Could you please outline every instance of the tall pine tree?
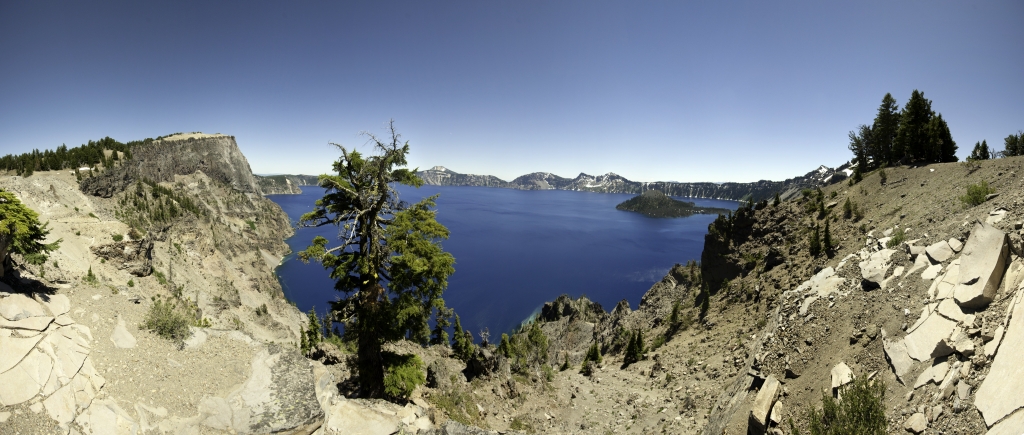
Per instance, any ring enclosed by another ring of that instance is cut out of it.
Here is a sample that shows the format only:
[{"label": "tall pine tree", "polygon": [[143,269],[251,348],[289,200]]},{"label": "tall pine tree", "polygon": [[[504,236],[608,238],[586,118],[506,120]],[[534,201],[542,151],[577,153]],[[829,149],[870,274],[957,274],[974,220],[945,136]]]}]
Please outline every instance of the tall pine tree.
[{"label": "tall pine tree", "polygon": [[911,98],[904,107],[900,115],[900,121],[895,140],[895,148],[900,161],[906,163],[928,160],[929,136],[928,125],[933,113],[931,109],[931,101],[926,99],[923,93],[915,89],[912,93]]},{"label": "tall pine tree", "polygon": [[[894,149],[894,144],[899,127],[900,119],[899,107],[895,100],[890,93],[886,93],[877,111],[876,116],[870,130],[870,141],[869,154],[874,163],[871,169],[879,166],[895,164],[899,157]],[[867,171],[862,168],[862,173]]]}]

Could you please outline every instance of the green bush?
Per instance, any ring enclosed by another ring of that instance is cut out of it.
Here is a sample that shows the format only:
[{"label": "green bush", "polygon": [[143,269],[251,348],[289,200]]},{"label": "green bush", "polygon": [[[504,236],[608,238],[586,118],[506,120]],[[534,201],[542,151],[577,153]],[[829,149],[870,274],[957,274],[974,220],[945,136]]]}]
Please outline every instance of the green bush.
[{"label": "green bush", "polygon": [[517,416],[512,419],[510,425],[510,429],[513,430],[520,431],[533,434],[537,431],[532,424],[518,416]]},{"label": "green bush", "polygon": [[153,274],[157,279],[159,284],[164,285],[165,285],[169,282],[166,279],[166,278],[162,272],[155,270],[154,270]]},{"label": "green bush", "polygon": [[96,276],[93,272],[91,266],[90,266],[88,270],[87,274],[83,279],[85,282],[91,285],[95,286],[98,282],[98,280]]},{"label": "green bush", "polygon": [[906,240],[906,236],[904,230],[900,228],[893,232],[891,237],[886,244],[887,248],[893,248],[898,246]]},{"label": "green bush", "polygon": [[880,184],[884,185],[887,181],[887,175],[884,169],[884,168],[879,171],[879,174]]},{"label": "green bush", "polygon": [[967,194],[959,199],[965,204],[965,207],[971,207],[979,205],[986,201],[986,196],[995,192],[995,190],[989,187],[987,181],[983,181],[979,184],[975,184],[967,186]]},{"label": "green bush", "polygon": [[[885,387],[883,382],[873,382],[864,377],[859,377],[841,390],[842,401],[838,401],[828,394],[822,393],[823,408],[820,413],[814,408],[810,408],[807,413],[811,435],[885,435],[887,426],[884,403]],[[800,433],[790,419],[791,430],[795,435]]]},{"label": "green bush", "polygon": [[646,350],[643,335],[643,329],[639,329],[632,334],[629,343],[626,348],[624,359],[624,364],[627,365],[637,362],[643,359],[643,355]]},{"label": "green bush", "polygon": [[589,361],[594,362],[600,364],[602,361],[602,356],[599,345],[595,341],[589,348],[585,357],[585,361]]},{"label": "green bush", "polygon": [[385,393],[390,399],[401,400],[407,400],[410,396],[417,386],[424,384],[426,380],[423,361],[415,354],[401,355],[385,352],[384,357],[385,368],[384,385]]},{"label": "green bush", "polygon": [[113,241],[118,242],[122,241],[124,238],[124,236],[120,234],[113,234],[112,237]]},{"label": "green bush", "polygon": [[131,278],[127,283],[128,287],[134,287],[135,285],[134,281]]},{"label": "green bush", "polygon": [[182,341],[190,334],[189,327],[190,322],[188,317],[179,311],[177,304],[171,300],[166,300],[156,297],[152,297],[153,304],[147,314],[142,325],[142,328],[151,330],[161,337],[172,340],[178,341]]}]

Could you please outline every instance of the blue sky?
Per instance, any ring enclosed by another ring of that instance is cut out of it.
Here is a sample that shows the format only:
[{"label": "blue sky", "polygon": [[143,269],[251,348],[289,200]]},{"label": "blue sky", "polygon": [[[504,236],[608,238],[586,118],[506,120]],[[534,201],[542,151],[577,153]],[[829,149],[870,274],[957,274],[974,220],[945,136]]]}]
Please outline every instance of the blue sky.
[{"label": "blue sky", "polygon": [[798,176],[822,164],[835,166],[849,159],[847,132],[871,120],[886,91],[904,104],[913,89],[921,89],[947,121],[963,157],[982,138],[1002,150],[1002,138],[1024,127],[1024,2],[935,2],[931,1],[815,2],[386,1],[374,2],[103,2],[0,2],[0,15],[0,155],[77,144],[108,135],[124,141],[183,131],[232,134],[257,173],[323,173],[337,154],[328,141],[365,149],[364,130],[380,133],[391,118],[412,148],[410,164],[424,168],[441,164],[459,172],[497,175],[505,179],[540,170],[566,176],[615,172],[638,181],[750,181]]}]

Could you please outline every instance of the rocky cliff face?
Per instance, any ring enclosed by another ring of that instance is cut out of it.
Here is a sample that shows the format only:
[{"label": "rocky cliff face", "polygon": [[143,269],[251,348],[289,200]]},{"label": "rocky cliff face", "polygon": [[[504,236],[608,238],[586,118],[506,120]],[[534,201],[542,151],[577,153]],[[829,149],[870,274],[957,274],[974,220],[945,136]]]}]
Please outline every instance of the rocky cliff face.
[{"label": "rocky cliff face", "polygon": [[310,175],[287,175],[279,175],[265,176],[255,175],[256,179],[264,195],[285,194],[301,194],[300,186],[316,186],[318,181],[318,176]]},{"label": "rocky cliff face", "polygon": [[190,134],[192,135],[176,135],[132,148],[133,159],[97,177],[83,179],[81,183],[82,191],[92,195],[109,197],[124,190],[128,185],[137,180],[147,179],[157,182],[173,182],[176,175],[188,175],[197,172],[202,172],[212,179],[243,193],[261,195],[262,191],[245,157],[239,149],[233,136],[219,135]]},{"label": "rocky cliff face", "polygon": [[460,174],[440,166],[417,173],[428,185],[501,187],[528,190],[546,190],[550,189],[614,193],[624,193],[639,194],[649,190],[656,190],[671,196],[736,200],[753,198],[755,202],[771,198],[777,193],[784,199],[794,198],[804,188],[815,188],[837,182],[847,178],[848,164],[835,168],[821,167],[804,175],[781,181],[771,181],[765,180],[749,183],[718,183],[704,182],[688,183],[666,182],[635,182],[613,173],[595,176],[583,173],[572,179],[562,177],[549,173],[540,172],[523,175],[509,182],[487,175]]}]

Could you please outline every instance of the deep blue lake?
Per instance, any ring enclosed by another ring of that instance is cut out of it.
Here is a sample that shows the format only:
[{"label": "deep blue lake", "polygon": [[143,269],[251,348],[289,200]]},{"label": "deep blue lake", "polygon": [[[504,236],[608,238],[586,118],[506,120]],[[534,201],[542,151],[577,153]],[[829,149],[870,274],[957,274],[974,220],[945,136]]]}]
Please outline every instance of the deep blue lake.
[{"label": "deep blue lake", "polygon": [[[626,299],[635,310],[645,290],[664,276],[673,264],[699,259],[708,225],[715,219],[715,215],[697,215],[685,218],[657,219],[630,212],[616,210],[614,206],[634,195],[550,190],[534,191],[479,187],[424,186],[418,189],[400,185],[401,198],[411,203],[437,193],[437,219],[452,232],[442,246],[455,257],[455,272],[449,279],[449,286],[443,297],[461,318],[462,324],[476,336],[485,326],[495,336],[513,329],[547,302],[564,293],[574,297],[585,294],[609,310],[620,300]],[[292,253],[276,271],[286,296],[306,313],[314,306],[321,315],[338,295],[326,270],[318,263],[303,264]],[[271,195],[267,197],[279,204],[294,222],[323,195],[323,188],[307,186],[300,195]],[[296,235],[286,241],[294,252],[305,249],[317,234],[336,241],[338,231],[336,227],[297,228]],[[731,201],[688,198],[679,198],[706,206],[735,209],[739,203]]]}]

